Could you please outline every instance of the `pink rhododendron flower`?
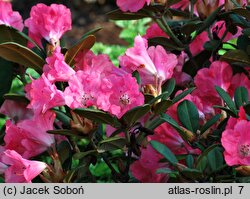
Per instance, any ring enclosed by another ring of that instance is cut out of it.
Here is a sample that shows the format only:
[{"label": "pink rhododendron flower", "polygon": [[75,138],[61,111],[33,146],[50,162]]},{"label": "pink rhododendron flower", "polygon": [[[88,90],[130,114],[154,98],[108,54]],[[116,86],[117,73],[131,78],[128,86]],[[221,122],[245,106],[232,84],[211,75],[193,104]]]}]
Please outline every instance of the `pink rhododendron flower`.
[{"label": "pink rhododendron flower", "polygon": [[71,29],[71,14],[70,10],[63,5],[61,4],[52,4],[48,6],[44,4],[40,3],[35,6],[33,6],[30,13],[30,17],[26,21],[25,19],[25,24],[29,29],[29,36],[33,39],[39,44],[41,45],[40,39],[43,38],[45,39],[53,45],[55,45],[60,39],[65,32]]},{"label": "pink rhododendron flower", "polygon": [[245,87],[248,91],[250,95],[250,81],[247,76],[243,73],[238,73],[234,75],[231,81],[231,84],[228,91],[229,94],[232,98],[234,95],[234,93],[238,86],[239,87]]},{"label": "pink rhododendron flower", "polygon": [[77,55],[75,58],[75,68],[73,68],[77,71],[80,70],[85,71],[90,74],[95,72],[104,74],[103,75],[104,77],[105,73],[107,75],[111,73],[115,67],[108,56],[109,55],[103,54],[96,55],[90,50],[86,51],[86,50],[77,54]]},{"label": "pink rhododendron flower", "polygon": [[44,73],[48,80],[52,82],[53,83],[57,81],[68,81],[71,77],[71,76],[75,74],[75,72],[69,65],[68,66],[64,60],[64,56],[61,52],[61,48],[59,47],[57,47],[51,56],[47,58],[46,59],[47,64],[44,65],[43,70]]},{"label": "pink rhododendron flower", "polygon": [[45,76],[44,73],[40,78],[36,80],[32,80],[32,82],[25,87],[26,95],[27,98],[30,99],[30,103],[27,107],[33,109],[35,113],[40,113],[40,112],[44,113],[51,108],[58,106],[60,106],[65,105],[65,101],[64,99],[63,92],[57,89],[55,85],[50,82]]},{"label": "pink rhododendron flower", "polygon": [[[221,39],[223,36],[227,28],[226,29],[226,25],[225,21],[219,21],[215,23],[212,29],[213,32],[216,33],[217,36]],[[242,28],[238,27],[237,26],[237,30],[236,34],[233,35],[232,33],[228,32],[225,37],[224,36],[223,42],[226,42],[232,39],[239,37],[241,34]]]},{"label": "pink rhododendron flower", "polygon": [[85,71],[77,71],[76,75],[71,78],[68,83],[69,85],[65,90],[64,92],[65,100],[66,105],[73,109],[75,108],[86,107],[91,106],[96,104],[97,97],[100,96],[99,93],[99,89],[101,85],[102,80],[100,77],[100,73],[95,72],[91,73],[91,75],[86,73]]},{"label": "pink rhododendron flower", "polygon": [[183,0],[179,1],[179,2],[172,5],[171,8],[184,10],[189,7],[190,3],[190,1],[188,0]]},{"label": "pink rhododendron flower", "polygon": [[12,6],[10,2],[5,2],[7,1],[0,0],[0,25],[4,24],[10,26],[14,27],[15,28],[20,31],[22,31],[24,26],[23,23],[23,21],[21,15],[20,16],[19,12],[15,11],[12,10]]},{"label": "pink rhododendron flower", "polygon": [[142,105],[144,101],[143,95],[139,91],[139,87],[135,79],[131,75],[120,69],[115,67],[112,63],[107,55],[95,55],[90,51],[85,51],[78,54],[75,60],[76,62],[76,68],[77,72],[69,81],[69,86],[65,89],[64,93],[65,99],[66,104],[71,108],[88,107],[93,105],[102,110],[107,111],[117,116],[117,117],[121,117],[126,111],[138,105]]},{"label": "pink rhododendron flower", "polygon": [[146,33],[143,37],[143,38],[148,39],[150,39],[156,37],[164,37],[169,38],[169,36],[159,27],[157,23],[154,23],[150,25],[150,26],[146,31]]},{"label": "pink rhododendron flower", "polygon": [[132,163],[130,167],[130,170],[133,176],[141,182],[144,183],[162,183],[167,182],[168,178],[169,177],[165,174],[156,174],[156,171],[159,169],[167,166],[166,163],[159,163],[160,159],[164,158],[158,153],[148,144],[146,149],[142,149],[141,151],[141,155],[140,159]]},{"label": "pink rhododendron flower", "polygon": [[152,46],[148,48],[147,40],[142,38],[141,36],[137,36],[135,39],[134,47],[130,48],[126,50],[125,55],[119,57],[120,64],[123,69],[129,72],[132,72],[136,70],[139,72],[142,80],[142,84],[155,84],[157,78],[161,82],[162,82],[172,77],[173,71],[177,64],[178,63],[176,55],[166,52],[163,47],[158,45],[157,47]]},{"label": "pink rhododendron flower", "polygon": [[53,130],[53,123],[55,119],[55,113],[51,112],[52,111],[48,111],[44,114],[36,115],[31,119],[24,120],[15,125],[8,121],[6,123],[6,134],[4,138],[5,145],[4,148],[7,149],[14,150],[20,154],[25,158],[30,158],[40,154],[48,149],[55,141],[53,135],[47,133],[48,130]]},{"label": "pink rhododendron flower", "polygon": [[145,4],[149,5],[151,0],[117,0],[116,2],[118,7],[124,12],[128,11],[132,12],[136,12],[142,8]]},{"label": "pink rhododendron flower", "polygon": [[203,32],[200,34],[191,42],[189,46],[190,50],[190,52],[191,52],[193,56],[195,56],[200,53],[200,52],[204,50],[204,47],[203,47],[206,42],[209,41],[208,33],[204,31],[205,32]]},{"label": "pink rhododendron flower", "polygon": [[216,61],[211,64],[209,68],[204,68],[198,71],[198,72],[194,79],[194,82],[197,88],[193,93],[194,95],[198,96],[201,100],[204,107],[204,113],[214,113],[214,111],[212,107],[214,105],[221,105],[222,101],[215,89],[215,86],[219,86],[227,92],[229,89],[231,82],[233,74],[232,69],[228,63],[219,61]]},{"label": "pink rhododendron flower", "polygon": [[200,154],[200,150],[198,149],[194,149],[188,144],[183,140],[179,134],[173,127],[166,123],[164,123],[155,129],[155,133],[152,137],[151,135],[150,138],[151,140],[155,140],[167,146],[175,155],[192,154]]},{"label": "pink rhododendron flower", "polygon": [[1,157],[1,161],[3,164],[8,165],[8,168],[4,170],[5,174],[5,182],[10,183],[31,183],[32,178],[33,179],[41,173],[47,166],[45,163],[37,161],[33,161],[25,159],[19,154],[13,150],[6,150]]},{"label": "pink rhododendron flower", "polygon": [[226,129],[222,134],[222,139],[221,137],[222,146],[225,148],[224,155],[226,163],[230,166],[237,165],[250,165],[250,136],[249,132],[250,126],[250,122],[243,120],[237,122],[233,129]]},{"label": "pink rhododendron flower", "polygon": [[111,92],[109,96],[110,107],[109,107],[108,111],[115,115],[119,118],[126,112],[131,109],[137,106],[143,105],[144,101],[144,97],[140,91],[139,92],[139,87],[137,83],[135,78],[133,78],[131,74],[126,74],[128,75],[121,76],[113,75],[111,78],[112,85]]},{"label": "pink rhododendron flower", "polygon": [[26,108],[27,104],[25,103],[19,102],[12,100],[5,100],[0,109],[0,113],[1,113],[9,117],[15,123],[16,123],[22,120],[31,118],[33,115],[33,111],[29,109]]}]

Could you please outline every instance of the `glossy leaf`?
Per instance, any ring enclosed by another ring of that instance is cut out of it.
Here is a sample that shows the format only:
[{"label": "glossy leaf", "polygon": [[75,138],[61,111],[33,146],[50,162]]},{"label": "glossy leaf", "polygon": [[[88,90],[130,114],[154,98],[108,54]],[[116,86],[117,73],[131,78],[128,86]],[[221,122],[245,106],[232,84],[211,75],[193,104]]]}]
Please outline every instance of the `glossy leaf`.
[{"label": "glossy leaf", "polygon": [[163,95],[162,99],[168,99],[173,92],[175,88],[176,84],[176,82],[174,78],[169,79],[166,83],[163,84],[162,88],[162,92],[165,92],[163,93],[168,92],[164,95]]},{"label": "glossy leaf", "polygon": [[72,131],[73,130],[63,129],[58,129],[54,130],[48,130],[47,133],[57,135],[69,136],[81,138],[84,137],[80,134],[78,134]]},{"label": "glossy leaf", "polygon": [[156,114],[160,114],[166,112],[167,109],[172,105],[172,101],[170,100],[164,100],[158,103],[154,106],[154,113]]},{"label": "glossy leaf", "polygon": [[217,86],[215,86],[215,88],[217,92],[224,101],[230,110],[236,114],[237,114],[237,111],[234,103],[229,95],[221,88]]},{"label": "glossy leaf", "polygon": [[33,68],[34,69],[38,72],[40,73],[42,72],[42,68],[45,63],[45,62],[42,58],[26,47],[22,46],[19,44],[12,42],[8,42],[0,44],[0,56],[9,61],[11,61],[20,64],[24,66]]},{"label": "glossy leaf", "polygon": [[142,117],[150,111],[150,106],[148,104],[144,104],[146,105],[136,107],[128,111],[123,115],[122,120],[129,126],[133,125],[135,123]]},{"label": "glossy leaf", "polygon": [[168,147],[157,141],[151,140],[153,141],[150,141],[151,146],[162,155],[163,155],[164,158],[169,161],[172,165],[176,165],[178,162],[177,158],[175,156]]},{"label": "glossy leaf", "polygon": [[221,61],[225,61],[231,64],[234,63],[239,63],[249,66],[250,64],[250,59],[246,52],[245,52],[242,50],[230,50],[224,54],[220,59]]},{"label": "glossy leaf", "polygon": [[185,128],[186,127],[189,130],[193,132],[194,133],[196,133],[199,127],[199,115],[198,111],[196,107],[191,101],[185,100],[178,105],[177,110],[178,117],[181,122]]},{"label": "glossy leaf", "polygon": [[79,42],[69,49],[67,51],[65,55],[65,62],[69,65],[71,66],[74,65],[74,59],[79,52],[84,50],[89,49],[93,46],[96,40],[95,36],[94,35],[90,35],[86,37],[79,41]]},{"label": "glossy leaf", "polygon": [[223,155],[222,152],[219,147],[216,147],[214,148],[210,151],[208,152],[207,157],[208,162],[209,166],[210,167],[212,172],[215,171],[223,165],[224,161]]},{"label": "glossy leaf", "polygon": [[189,94],[193,92],[196,88],[194,87],[192,88],[190,88],[184,91],[173,98],[172,103],[174,104],[182,99]]},{"label": "glossy leaf", "polygon": [[249,99],[248,94],[248,90],[244,87],[238,87],[235,91],[234,96],[234,100],[237,108],[238,108],[239,110],[240,106],[242,106],[248,103]]},{"label": "glossy leaf", "polygon": [[98,152],[103,152],[115,150],[119,149],[123,149],[126,145],[126,139],[122,137],[110,137],[112,138],[108,138],[104,140],[100,141],[97,148]]},{"label": "glossy leaf", "polygon": [[0,25],[0,45],[1,43],[10,42],[14,42],[24,46],[28,45],[27,44],[27,39],[22,36],[21,32],[20,32],[14,28],[13,28],[9,26],[4,25]]},{"label": "glossy leaf", "polygon": [[200,130],[201,134],[202,134],[218,121],[221,117],[221,115],[219,114],[216,115],[211,118],[211,119],[206,122]]},{"label": "glossy leaf", "polygon": [[59,110],[54,109],[54,111],[56,114],[56,118],[64,124],[62,125],[66,125],[64,126],[70,127],[70,124],[71,118],[68,116],[63,112]]},{"label": "glossy leaf", "polygon": [[118,122],[117,118],[112,116],[107,113],[100,110],[88,108],[78,108],[80,109],[76,109],[73,111],[79,115],[96,122],[101,123],[108,124],[115,127],[119,127],[120,125],[119,120]]}]

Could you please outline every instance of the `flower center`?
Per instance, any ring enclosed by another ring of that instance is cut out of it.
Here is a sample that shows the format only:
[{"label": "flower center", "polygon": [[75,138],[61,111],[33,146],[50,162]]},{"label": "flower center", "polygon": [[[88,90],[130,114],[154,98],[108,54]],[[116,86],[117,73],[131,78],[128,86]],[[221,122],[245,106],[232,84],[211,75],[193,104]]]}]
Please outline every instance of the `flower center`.
[{"label": "flower center", "polygon": [[130,104],[130,97],[126,94],[122,94],[124,95],[121,95],[120,99],[120,103],[124,105]]},{"label": "flower center", "polygon": [[91,99],[89,98],[91,98],[93,97],[87,94],[84,94],[82,97],[81,101],[84,106],[87,106],[87,101]]},{"label": "flower center", "polygon": [[243,157],[248,157],[250,154],[250,145],[248,144],[242,144],[241,146],[240,144],[239,151],[240,155]]}]

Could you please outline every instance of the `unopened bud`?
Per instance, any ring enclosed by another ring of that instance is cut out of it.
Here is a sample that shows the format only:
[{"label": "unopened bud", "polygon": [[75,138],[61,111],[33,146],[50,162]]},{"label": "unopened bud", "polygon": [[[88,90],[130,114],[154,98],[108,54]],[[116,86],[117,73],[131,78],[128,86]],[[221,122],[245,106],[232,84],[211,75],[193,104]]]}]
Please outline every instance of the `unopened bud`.
[{"label": "unopened bud", "polygon": [[196,6],[197,6],[197,10],[199,14],[199,15],[201,18],[205,18],[209,16],[212,13],[218,8],[220,4],[219,5],[219,1],[204,0],[202,1],[197,1]]},{"label": "unopened bud", "polygon": [[183,127],[181,127],[181,128],[185,135],[184,135],[190,143],[191,143],[196,140],[196,135],[195,137],[194,133],[187,129]]},{"label": "unopened bud", "polygon": [[240,166],[236,168],[235,169],[235,170],[245,176],[250,176],[250,166]]}]

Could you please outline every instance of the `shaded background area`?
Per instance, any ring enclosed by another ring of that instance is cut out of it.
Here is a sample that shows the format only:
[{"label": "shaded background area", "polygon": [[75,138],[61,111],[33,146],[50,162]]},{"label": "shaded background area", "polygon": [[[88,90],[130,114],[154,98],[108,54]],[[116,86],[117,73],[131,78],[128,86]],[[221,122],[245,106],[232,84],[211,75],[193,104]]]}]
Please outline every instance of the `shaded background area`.
[{"label": "shaded background area", "polygon": [[121,29],[108,19],[107,15],[105,14],[117,8],[116,3],[115,5],[115,0],[57,0],[53,1],[49,0],[12,0],[13,10],[19,11],[25,20],[28,18],[32,6],[36,5],[38,3],[43,3],[49,5],[53,3],[62,4],[66,6],[71,10],[72,16],[72,30],[67,32],[65,35],[66,43],[68,45],[75,43],[82,35],[92,29],[99,27],[104,28],[96,34],[97,42],[101,42],[105,44],[111,44],[126,45],[126,41],[119,39],[119,34]]}]

